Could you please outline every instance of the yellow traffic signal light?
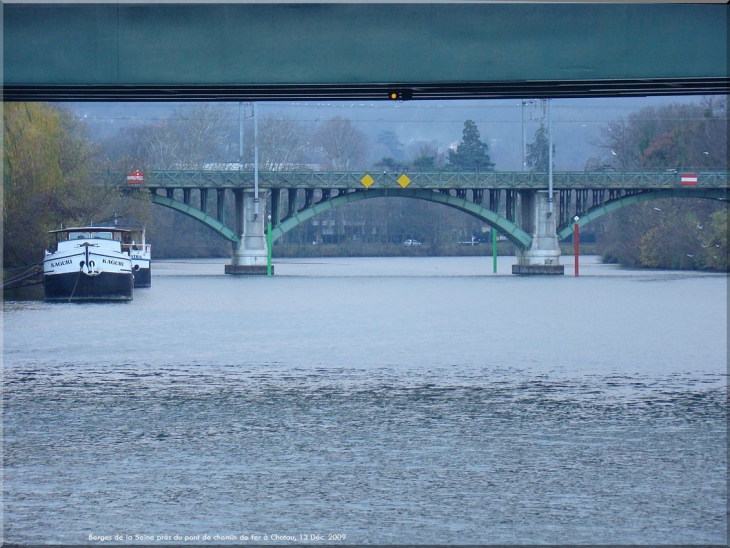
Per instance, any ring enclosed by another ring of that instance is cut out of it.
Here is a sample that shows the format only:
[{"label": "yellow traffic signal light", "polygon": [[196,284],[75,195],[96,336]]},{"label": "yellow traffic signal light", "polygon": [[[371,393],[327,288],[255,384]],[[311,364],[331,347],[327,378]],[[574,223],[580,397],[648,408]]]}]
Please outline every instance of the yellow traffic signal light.
[{"label": "yellow traffic signal light", "polygon": [[395,90],[391,90],[388,95],[389,99],[394,100],[408,100],[412,98],[412,90],[408,89],[397,89]]}]

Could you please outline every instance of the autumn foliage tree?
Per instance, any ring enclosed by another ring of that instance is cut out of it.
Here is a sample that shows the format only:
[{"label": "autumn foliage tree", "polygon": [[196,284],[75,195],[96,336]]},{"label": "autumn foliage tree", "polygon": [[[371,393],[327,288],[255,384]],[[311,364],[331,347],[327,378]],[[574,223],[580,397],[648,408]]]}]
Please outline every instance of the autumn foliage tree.
[{"label": "autumn foliage tree", "polygon": [[604,162],[622,171],[657,170],[673,169],[702,171],[706,169],[727,170],[728,160],[727,99],[723,97],[708,97],[697,103],[674,103],[658,107],[646,107],[624,118],[607,123],[600,138],[593,143],[601,152]]},{"label": "autumn foliage tree", "polygon": [[48,231],[59,226],[87,222],[92,217],[103,216],[115,193],[102,185],[91,185],[90,174],[97,156],[97,149],[86,137],[83,126],[65,110],[42,103],[5,103],[3,112],[4,134],[3,161],[3,261],[6,268],[34,263],[42,258]]},{"label": "autumn foliage tree", "polygon": [[[605,237],[601,249],[605,260],[635,267],[723,270],[729,270],[727,242],[727,202],[682,198],[653,201],[649,203],[637,204],[616,212],[604,220]],[[618,170],[629,171],[650,170],[680,172],[686,171],[727,170],[727,101],[725,97],[710,97],[695,103],[684,104],[675,103],[662,107],[649,107],[607,125],[600,140],[595,143],[603,153],[603,162]]]}]

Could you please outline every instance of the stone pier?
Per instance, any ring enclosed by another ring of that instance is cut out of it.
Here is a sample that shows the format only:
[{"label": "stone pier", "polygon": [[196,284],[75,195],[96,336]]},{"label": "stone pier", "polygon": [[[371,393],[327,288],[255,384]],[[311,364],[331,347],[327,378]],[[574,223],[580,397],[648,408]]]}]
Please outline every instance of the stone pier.
[{"label": "stone pier", "polygon": [[257,216],[255,212],[255,192],[250,189],[235,189],[236,232],[239,238],[232,255],[231,264],[225,266],[225,273],[239,275],[266,275],[268,254],[265,227],[266,191],[259,191],[259,211]]},{"label": "stone pier", "polygon": [[542,190],[540,191],[520,191],[520,206],[519,211],[520,223],[524,230],[532,235],[532,242],[530,248],[517,251],[517,263],[512,268],[512,273],[520,275],[564,275],[564,265],[560,265],[559,258],[561,253],[556,232],[557,224],[557,215],[554,210],[551,215],[549,210],[548,191]]}]

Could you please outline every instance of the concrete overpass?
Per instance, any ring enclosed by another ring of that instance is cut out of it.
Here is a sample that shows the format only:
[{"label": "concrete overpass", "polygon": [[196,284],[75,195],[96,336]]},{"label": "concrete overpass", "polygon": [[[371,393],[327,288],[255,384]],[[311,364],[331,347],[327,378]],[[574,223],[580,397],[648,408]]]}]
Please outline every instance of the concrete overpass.
[{"label": "concrete overpass", "polygon": [[709,94],[728,94],[728,8],[723,2],[698,4],[541,2],[537,3],[305,3],[250,4],[128,3],[3,3],[4,100],[95,101],[232,101],[342,99],[425,99],[521,97],[526,98]]}]

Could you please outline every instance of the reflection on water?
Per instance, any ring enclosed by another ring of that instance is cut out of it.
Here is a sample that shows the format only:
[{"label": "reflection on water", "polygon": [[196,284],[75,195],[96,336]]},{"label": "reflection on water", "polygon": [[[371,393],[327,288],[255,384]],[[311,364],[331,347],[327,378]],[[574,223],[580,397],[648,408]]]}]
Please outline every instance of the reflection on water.
[{"label": "reflection on water", "polygon": [[320,535],[337,543],[417,544],[562,543],[686,544],[727,542],[727,345],[726,276],[626,271],[598,264],[582,266],[582,278],[519,278],[511,276],[509,258],[502,259],[498,275],[491,275],[491,258],[338,259],[279,262],[274,279],[224,277],[222,261],[157,262],[152,288],[137,291],[132,303],[86,304],[4,303],[5,541],[24,543],[87,543],[91,535],[153,536],[250,535]]}]

